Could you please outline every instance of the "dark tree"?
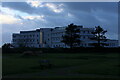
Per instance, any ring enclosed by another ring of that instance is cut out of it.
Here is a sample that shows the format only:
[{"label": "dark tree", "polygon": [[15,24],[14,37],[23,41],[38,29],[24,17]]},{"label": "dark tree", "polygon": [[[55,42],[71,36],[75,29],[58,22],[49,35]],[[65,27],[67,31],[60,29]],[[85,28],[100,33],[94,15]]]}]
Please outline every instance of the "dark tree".
[{"label": "dark tree", "polygon": [[9,43],[5,43],[2,47],[4,49],[8,49],[12,47],[13,47],[13,45]]},{"label": "dark tree", "polygon": [[105,43],[107,40],[106,35],[105,37],[105,32],[106,34],[107,30],[105,30],[99,26],[97,27],[95,27],[95,31],[91,33],[95,36],[94,37],[90,39],[93,40],[97,41],[97,43],[90,44],[96,47],[104,47],[106,45],[107,47],[107,44]]},{"label": "dark tree", "polygon": [[79,34],[80,30],[76,24],[75,26],[72,22],[72,24],[68,25],[65,30],[66,30],[65,33],[65,35],[61,37],[63,38],[62,42],[69,46],[70,46],[70,48],[76,47],[76,46],[80,44],[81,40],[80,42],[80,35]]}]

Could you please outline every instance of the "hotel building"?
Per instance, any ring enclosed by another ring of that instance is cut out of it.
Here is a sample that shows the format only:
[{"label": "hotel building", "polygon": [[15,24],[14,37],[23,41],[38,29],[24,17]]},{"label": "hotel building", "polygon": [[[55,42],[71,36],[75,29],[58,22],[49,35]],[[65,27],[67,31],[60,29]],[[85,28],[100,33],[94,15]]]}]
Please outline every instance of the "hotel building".
[{"label": "hotel building", "polygon": [[[55,48],[59,47],[68,48],[70,47],[65,44],[61,42],[63,34],[64,36],[65,34],[65,28],[67,27],[56,27],[54,28],[42,28],[34,30],[28,31],[20,31],[20,33],[13,33],[12,38],[12,43],[14,47],[18,47],[23,46],[28,47],[43,48]],[[82,41],[80,45],[78,46],[81,47],[93,47],[93,46],[89,44],[93,43],[97,43],[97,41],[94,41],[89,38],[94,37],[94,35],[90,32],[92,32],[96,29],[92,28],[85,28],[82,26],[77,27],[81,30],[80,31],[78,34],[80,35],[80,40]],[[109,40],[111,39],[107,40],[106,42],[103,42],[108,44],[109,45],[104,47],[118,47],[118,40]]]}]

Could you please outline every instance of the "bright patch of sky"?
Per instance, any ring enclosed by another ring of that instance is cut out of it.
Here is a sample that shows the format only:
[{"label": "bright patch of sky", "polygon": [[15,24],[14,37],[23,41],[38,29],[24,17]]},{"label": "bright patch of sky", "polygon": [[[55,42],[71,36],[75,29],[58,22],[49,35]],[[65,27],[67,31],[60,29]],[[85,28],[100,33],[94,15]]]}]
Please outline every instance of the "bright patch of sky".
[{"label": "bright patch of sky", "polygon": [[44,7],[43,3],[39,1],[27,0],[29,1],[25,1],[33,7]]},{"label": "bright patch of sky", "polygon": [[29,0],[26,2],[32,6],[33,7],[37,7],[35,8],[40,7],[46,7],[50,9],[52,11],[56,13],[59,13],[63,11],[63,8],[61,8],[65,5],[61,4],[56,4],[50,3],[46,3],[39,1],[33,1]]},{"label": "bright patch of sky", "polygon": [[[22,21],[22,19],[25,20],[25,19],[30,20],[38,19],[42,21],[46,21],[44,19],[44,15],[31,15],[27,13],[22,12],[17,10],[15,10],[8,8],[0,7],[0,12],[1,10],[0,17],[1,24],[11,24],[16,23]],[[22,24],[24,23],[19,23]]]}]

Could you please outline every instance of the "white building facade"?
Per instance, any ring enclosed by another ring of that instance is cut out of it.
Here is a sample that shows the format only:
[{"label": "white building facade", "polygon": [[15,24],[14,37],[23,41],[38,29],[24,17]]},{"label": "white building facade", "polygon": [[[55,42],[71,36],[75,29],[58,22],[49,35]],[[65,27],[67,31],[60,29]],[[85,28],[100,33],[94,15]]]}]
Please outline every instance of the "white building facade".
[{"label": "white building facade", "polygon": [[[60,47],[64,48],[68,48],[70,47],[60,41],[62,41],[62,36],[66,35],[65,34],[65,28],[67,27],[56,27],[54,28],[42,28],[31,31],[20,31],[20,33],[13,33],[12,38],[12,43],[14,47],[18,47],[23,46],[27,47],[42,48],[56,48]],[[80,45],[78,46],[81,47],[94,47],[90,44],[92,43],[96,43],[98,41],[94,41],[89,38],[94,37],[94,36],[91,32],[95,31],[94,30],[94,28],[84,28],[81,26],[79,26],[80,32],[77,34],[80,34],[80,40],[82,41]],[[104,42],[108,44],[109,45],[104,47],[118,47],[118,40],[110,40],[110,39],[106,41],[107,42]]]}]

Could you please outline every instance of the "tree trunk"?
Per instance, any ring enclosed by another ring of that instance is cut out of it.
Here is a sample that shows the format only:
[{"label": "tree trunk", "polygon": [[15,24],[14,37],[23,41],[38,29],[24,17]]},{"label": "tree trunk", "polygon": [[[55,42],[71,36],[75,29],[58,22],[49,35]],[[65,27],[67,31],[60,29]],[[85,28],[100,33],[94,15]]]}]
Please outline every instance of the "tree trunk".
[{"label": "tree trunk", "polygon": [[71,43],[70,45],[70,49],[72,49],[73,48],[73,44]]},{"label": "tree trunk", "polygon": [[98,35],[98,46],[96,47],[100,47],[100,32]]}]

